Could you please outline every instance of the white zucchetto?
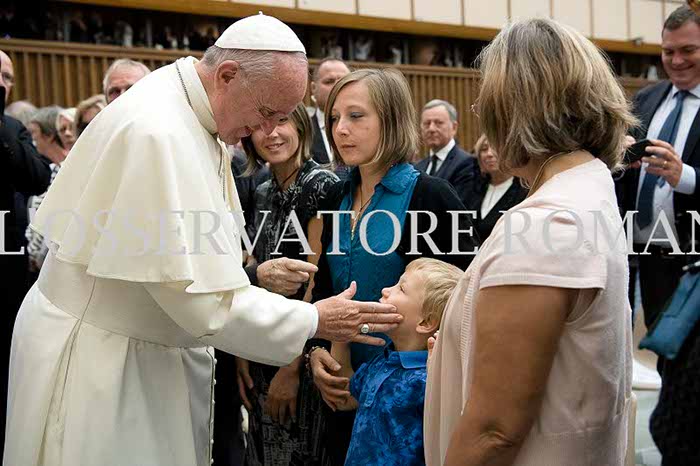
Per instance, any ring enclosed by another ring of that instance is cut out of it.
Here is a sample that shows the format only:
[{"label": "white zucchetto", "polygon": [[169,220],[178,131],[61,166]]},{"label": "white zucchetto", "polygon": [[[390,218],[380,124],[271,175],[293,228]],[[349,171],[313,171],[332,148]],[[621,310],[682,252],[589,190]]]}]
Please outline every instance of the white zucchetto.
[{"label": "white zucchetto", "polygon": [[224,31],[215,43],[217,47],[228,49],[260,50],[290,52],[299,52],[306,53],[305,47],[290,27],[274,17],[260,14],[247,17],[235,22]]}]

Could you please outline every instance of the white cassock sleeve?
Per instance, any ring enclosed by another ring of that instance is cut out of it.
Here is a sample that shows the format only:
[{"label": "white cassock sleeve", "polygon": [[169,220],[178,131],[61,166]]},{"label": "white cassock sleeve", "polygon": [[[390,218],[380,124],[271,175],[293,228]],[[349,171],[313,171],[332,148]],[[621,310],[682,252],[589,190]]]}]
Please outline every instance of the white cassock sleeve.
[{"label": "white cassock sleeve", "polygon": [[302,353],[306,341],[316,333],[319,316],[314,305],[300,301],[290,300],[261,288],[249,285],[232,291],[205,293],[187,293],[185,283],[150,283],[144,285],[150,294],[160,306],[175,322],[189,333],[208,345],[252,361],[279,366],[288,364]]}]

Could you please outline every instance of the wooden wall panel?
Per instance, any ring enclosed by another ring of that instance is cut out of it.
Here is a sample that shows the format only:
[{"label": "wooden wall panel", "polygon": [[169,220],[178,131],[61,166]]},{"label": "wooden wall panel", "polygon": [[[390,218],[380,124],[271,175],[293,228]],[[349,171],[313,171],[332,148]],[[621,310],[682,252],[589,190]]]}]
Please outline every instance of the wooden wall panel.
[{"label": "wooden wall panel", "polygon": [[580,1],[572,2],[569,0],[552,0],[552,17],[557,20],[573,27],[580,32],[588,37],[591,36],[591,1]]},{"label": "wooden wall panel", "polygon": [[417,21],[422,21],[434,23],[441,23],[458,25],[462,24],[462,0],[412,0],[414,3],[414,19]]},{"label": "wooden wall panel", "polygon": [[357,14],[355,0],[298,0],[298,7],[301,9],[312,10],[336,13]]},{"label": "wooden wall panel", "polygon": [[663,22],[663,3],[656,0],[630,0],[630,39],[641,38],[645,43],[656,44],[661,44],[661,33]]},{"label": "wooden wall panel", "polygon": [[464,4],[464,21],[467,26],[484,27],[498,29],[502,28],[509,21],[509,0],[490,0],[487,2],[483,0],[463,0]]},{"label": "wooden wall panel", "polygon": [[552,14],[550,0],[510,0],[510,16],[513,20],[530,18],[535,17],[551,17]]},{"label": "wooden wall panel", "polygon": [[593,16],[593,36],[598,39],[619,40],[623,41],[628,39],[628,0],[592,0]]},{"label": "wooden wall panel", "polygon": [[[187,54],[183,52],[145,49],[135,49],[54,42],[15,40],[0,40],[0,49],[8,53],[14,64],[16,81],[10,100],[28,100],[38,106],[57,104],[63,106],[74,106],[81,100],[102,91],[102,75],[109,65],[115,58],[128,57],[148,63],[154,69]],[[466,149],[471,148],[480,134],[479,119],[469,110],[479,92],[479,75],[477,71],[438,67],[410,65],[397,66],[409,81],[417,111],[430,100],[438,98],[451,102],[457,108],[459,116],[459,127],[457,138]],[[649,83],[640,79],[623,79],[622,82],[630,96]],[[349,63],[355,68],[372,67],[386,67],[390,64]],[[313,70],[318,60],[312,59],[310,65]],[[306,103],[310,102],[307,94]]]},{"label": "wooden wall panel", "polygon": [[268,6],[275,7],[295,8],[295,0],[235,0],[240,3],[259,5],[264,12],[264,7]]},{"label": "wooden wall panel", "polygon": [[358,0],[358,9],[360,15],[397,19],[410,20],[412,19],[411,10],[411,0],[384,0],[380,1],[374,0]]}]

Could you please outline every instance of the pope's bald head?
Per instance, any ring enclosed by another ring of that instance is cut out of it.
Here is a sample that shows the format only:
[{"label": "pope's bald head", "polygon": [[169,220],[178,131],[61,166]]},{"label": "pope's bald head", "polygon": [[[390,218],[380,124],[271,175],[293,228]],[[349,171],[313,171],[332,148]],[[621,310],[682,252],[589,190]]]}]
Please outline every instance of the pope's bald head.
[{"label": "pope's bald head", "polygon": [[6,88],[5,99],[6,104],[9,100],[9,97],[14,84],[14,73],[13,64],[11,59],[4,51],[0,50],[0,73],[2,77],[2,86]]}]

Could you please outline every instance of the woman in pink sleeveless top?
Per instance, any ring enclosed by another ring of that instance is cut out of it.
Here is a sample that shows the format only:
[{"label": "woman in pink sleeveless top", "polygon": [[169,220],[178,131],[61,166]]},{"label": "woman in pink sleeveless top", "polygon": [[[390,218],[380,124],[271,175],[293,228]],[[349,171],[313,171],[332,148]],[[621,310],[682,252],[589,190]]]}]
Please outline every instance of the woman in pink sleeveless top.
[{"label": "woman in pink sleeveless top", "polygon": [[622,221],[618,212],[611,171],[620,167],[625,134],[635,122],[620,85],[600,51],[577,31],[550,20],[532,19],[507,26],[481,55],[482,86],[476,110],[489,140],[500,155],[501,170],[522,178],[531,186],[528,198],[508,211],[500,220],[456,288],[445,311],[438,340],[430,359],[425,409],[425,449],[427,465],[512,466],[622,466],[626,450],[631,391],[631,316],[627,297],[628,269]]}]

